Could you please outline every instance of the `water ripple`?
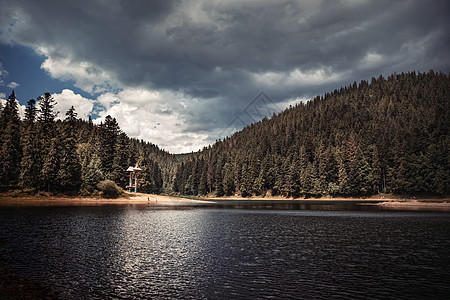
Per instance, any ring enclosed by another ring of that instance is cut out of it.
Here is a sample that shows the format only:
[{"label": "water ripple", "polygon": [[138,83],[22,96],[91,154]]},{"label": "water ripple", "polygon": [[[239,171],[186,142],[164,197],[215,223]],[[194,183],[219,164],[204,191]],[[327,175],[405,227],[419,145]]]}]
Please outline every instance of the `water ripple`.
[{"label": "water ripple", "polygon": [[31,277],[54,289],[62,299],[102,299],[106,298],[125,299],[168,298],[199,299],[235,298],[328,299],[332,298],[395,299],[445,298],[450,292],[447,282],[450,274],[450,266],[445,263],[449,253],[450,214],[433,213],[304,211],[239,210],[225,209],[169,209],[134,207],[89,207],[84,208],[3,208],[0,212],[0,264],[22,275]]}]

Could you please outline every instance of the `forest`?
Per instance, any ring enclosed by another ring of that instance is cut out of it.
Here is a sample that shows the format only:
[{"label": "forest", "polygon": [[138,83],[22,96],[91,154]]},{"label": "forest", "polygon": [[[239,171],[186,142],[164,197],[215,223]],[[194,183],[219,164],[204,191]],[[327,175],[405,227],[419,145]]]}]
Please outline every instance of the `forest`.
[{"label": "forest", "polygon": [[381,76],[347,86],[313,99],[305,103],[299,103],[270,118],[265,118],[183,160],[177,171],[173,189],[178,193],[190,195],[237,195],[245,197],[254,195],[265,196],[303,197],[329,195],[334,196],[357,196],[384,193],[419,195],[447,195],[449,191],[449,177],[450,81],[449,74],[431,72],[425,73],[412,72],[392,75],[387,78]]},{"label": "forest", "polygon": [[95,192],[99,183],[104,180],[111,180],[124,189],[128,183],[126,168],[138,164],[142,171],[139,181],[140,191],[148,193],[161,193],[163,186],[163,175],[157,161],[163,162],[163,167],[168,168],[166,164],[175,160],[173,156],[150,143],[130,138],[121,130],[116,120],[108,115],[100,125],[94,125],[90,119],[88,121],[77,119],[77,113],[73,107],[66,112],[64,120],[56,119],[57,114],[54,110],[55,101],[48,92],[36,100],[32,99],[28,101],[24,119],[20,120],[18,110],[18,104],[14,91],[9,96],[5,107],[0,107],[0,158],[0,190],[4,191],[18,189],[34,193],[41,191],[53,194],[84,195],[89,195]]},{"label": "forest", "polygon": [[431,71],[427,73],[410,72],[375,78],[346,86],[303,103],[299,103],[269,118],[265,118],[196,153],[173,155],[146,141],[129,138],[120,128],[116,120],[108,115],[100,125],[78,118],[74,107],[65,112],[65,120],[59,120],[54,109],[55,102],[49,93],[28,101],[24,120],[19,119],[18,105],[14,91],[9,97],[5,106],[0,108],[0,191],[18,189],[27,191],[86,195],[94,193],[99,182],[106,179],[114,181],[124,189],[127,184],[126,167],[138,164],[143,170],[139,183],[140,191],[148,193],[175,193],[185,195],[231,196],[279,196],[283,197],[360,196],[387,193],[415,195],[448,195],[450,188],[449,151],[450,107],[450,78],[448,74]]}]

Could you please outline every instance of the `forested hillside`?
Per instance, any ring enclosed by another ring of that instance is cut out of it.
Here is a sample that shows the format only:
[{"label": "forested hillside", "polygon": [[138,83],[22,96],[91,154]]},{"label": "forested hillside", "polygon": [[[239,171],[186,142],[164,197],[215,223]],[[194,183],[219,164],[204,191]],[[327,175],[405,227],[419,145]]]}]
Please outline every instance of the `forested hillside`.
[{"label": "forested hillside", "polygon": [[158,193],[162,191],[163,181],[170,182],[171,174],[175,173],[176,160],[172,155],[147,142],[131,139],[121,131],[119,126],[115,119],[107,116],[104,122],[99,125],[95,125],[90,121],[77,120],[77,115],[73,107],[65,113],[64,121],[56,120],[56,113],[53,109],[55,102],[49,92],[38,98],[38,107],[35,100],[28,101],[24,120],[19,120],[18,107],[14,91],[12,92],[5,106],[0,108],[0,190],[18,189],[33,191],[44,191],[52,193],[79,194],[89,194],[95,191],[96,186],[101,180],[109,179],[114,181],[123,188],[129,183],[126,170],[128,166],[138,164],[143,170],[140,180],[140,191],[151,193]]},{"label": "forested hillside", "polygon": [[427,73],[410,73],[374,78],[370,82],[362,81],[316,98],[306,103],[300,103],[269,119],[265,119],[183,160],[177,172],[174,187],[177,193],[192,195],[213,193],[218,196],[225,195],[280,195],[290,197],[314,195],[367,195],[380,193],[433,194],[443,195],[449,193],[450,93],[450,75],[431,71]]},{"label": "forested hillside", "polygon": [[36,101],[29,100],[24,120],[20,120],[14,92],[9,96],[6,107],[0,107],[0,190],[16,189],[73,194],[91,194],[100,180],[111,179],[124,188],[127,184],[126,168],[137,163],[143,170],[140,180],[140,191],[151,193],[172,192],[188,195],[215,195],[264,196],[268,195],[289,197],[335,195],[350,196],[382,193],[448,195],[450,190],[449,150],[450,108],[450,75],[431,71],[428,73],[410,73],[374,78],[370,82],[362,81],[316,98],[306,103],[300,103],[270,118],[266,118],[197,153],[173,155],[148,142],[130,138],[120,130],[119,124],[109,116],[99,125],[78,119],[74,108],[66,112],[64,121],[56,120],[53,97],[47,93]]}]

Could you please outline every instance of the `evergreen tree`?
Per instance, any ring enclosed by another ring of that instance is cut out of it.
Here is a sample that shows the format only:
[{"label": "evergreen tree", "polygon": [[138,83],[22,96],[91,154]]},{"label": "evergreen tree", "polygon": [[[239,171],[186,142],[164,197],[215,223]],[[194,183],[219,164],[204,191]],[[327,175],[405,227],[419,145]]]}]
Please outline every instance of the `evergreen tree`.
[{"label": "evergreen tree", "polygon": [[42,166],[40,173],[41,185],[44,190],[50,193],[54,193],[60,190],[60,184],[59,171],[60,165],[61,143],[60,136],[58,132],[59,130],[55,129],[55,136],[50,140],[50,144],[46,154],[43,159]]},{"label": "evergreen tree", "polygon": [[201,171],[200,180],[198,188],[198,194],[201,195],[205,195],[208,193],[207,188],[207,174],[208,166],[207,164],[203,159],[201,165],[202,166]]},{"label": "evergreen tree", "polygon": [[104,181],[104,176],[101,170],[101,161],[98,154],[98,146],[96,146],[94,142],[89,143],[85,143],[78,145],[77,153],[81,164],[81,175],[82,189],[83,193],[92,193],[99,182]]},{"label": "evergreen tree", "polygon": [[36,101],[32,99],[27,102],[27,107],[25,111],[25,117],[22,128],[21,145],[22,143],[22,154],[20,178],[20,185],[23,191],[24,188],[37,190],[39,186],[39,165],[38,148],[39,146],[37,138],[36,120],[37,110],[35,106]]},{"label": "evergreen tree", "polygon": [[139,159],[139,166],[142,170],[139,174],[138,186],[139,184],[138,190],[145,193],[160,194],[162,186],[162,181],[161,172],[158,164],[149,157],[148,153],[144,153]]},{"label": "evergreen tree", "polygon": [[232,165],[230,162],[226,162],[224,166],[224,173],[223,184],[224,194],[228,196],[232,196],[235,192],[234,179]]},{"label": "evergreen tree", "polygon": [[135,164],[128,164],[129,157],[129,153],[130,145],[129,140],[125,133],[121,132],[118,137],[115,145],[114,154],[114,158],[112,168],[112,180],[116,182],[120,187],[124,188],[128,184],[128,180],[126,175],[126,171],[127,167]]},{"label": "evergreen tree", "polygon": [[114,176],[113,171],[114,171],[113,167],[115,155],[115,151],[118,138],[120,133],[120,129],[116,119],[108,115],[105,119],[104,123],[100,124],[99,141],[99,151],[101,162],[102,168],[102,172],[106,179],[113,180]]},{"label": "evergreen tree", "polygon": [[78,159],[77,150],[77,143],[75,134],[76,118],[77,115],[73,106],[66,112],[66,118],[64,122],[61,143],[62,143],[60,161],[60,166],[58,174],[62,192],[66,193],[75,194],[79,192],[82,183],[81,176],[81,165]]},{"label": "evergreen tree", "polygon": [[14,91],[12,91],[5,106],[2,113],[1,126],[2,127],[1,134],[1,138],[2,142],[0,152],[2,159],[0,174],[0,185],[5,189],[13,188],[18,183],[20,172],[21,149],[20,136],[21,138],[20,127],[20,120],[18,110],[18,106]]},{"label": "evergreen tree", "polygon": [[59,142],[55,120],[58,113],[53,111],[53,109],[56,103],[50,93],[46,93],[42,96],[38,97],[38,120],[37,125],[39,146],[37,153],[40,173],[39,180],[39,185],[40,189],[50,192],[55,190],[58,181],[57,176],[59,164],[58,166],[59,158],[58,160],[59,150]]}]

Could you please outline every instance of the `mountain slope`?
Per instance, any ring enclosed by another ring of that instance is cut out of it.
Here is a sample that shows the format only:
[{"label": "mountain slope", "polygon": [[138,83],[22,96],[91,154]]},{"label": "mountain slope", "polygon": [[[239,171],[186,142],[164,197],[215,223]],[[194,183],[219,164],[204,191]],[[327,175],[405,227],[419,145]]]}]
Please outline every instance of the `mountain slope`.
[{"label": "mountain slope", "polygon": [[184,159],[177,170],[174,186],[175,192],[192,195],[213,193],[217,195],[278,195],[298,197],[304,195],[364,195],[382,192],[420,194],[449,194],[449,177],[450,75],[431,71],[428,73],[404,73],[386,78],[381,77],[348,86],[292,107],[273,117],[251,125],[230,137]]}]

